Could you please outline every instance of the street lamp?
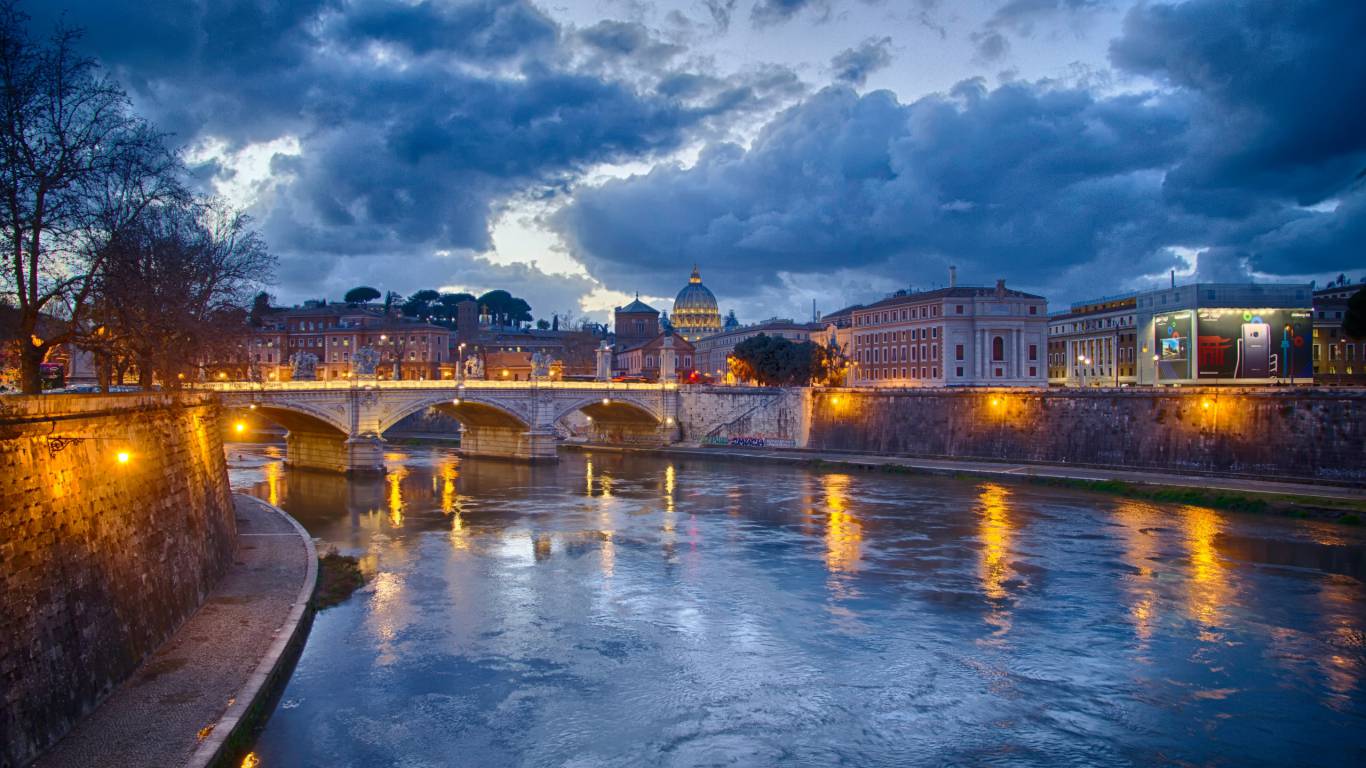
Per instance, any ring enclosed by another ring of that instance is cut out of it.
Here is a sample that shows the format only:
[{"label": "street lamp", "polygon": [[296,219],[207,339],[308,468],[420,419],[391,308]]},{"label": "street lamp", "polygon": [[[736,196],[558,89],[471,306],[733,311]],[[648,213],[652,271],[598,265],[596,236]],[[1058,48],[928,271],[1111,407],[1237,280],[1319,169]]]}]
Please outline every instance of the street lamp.
[{"label": "street lamp", "polygon": [[463,383],[465,376],[463,362],[463,354],[467,344],[463,342],[458,345],[457,378]]}]

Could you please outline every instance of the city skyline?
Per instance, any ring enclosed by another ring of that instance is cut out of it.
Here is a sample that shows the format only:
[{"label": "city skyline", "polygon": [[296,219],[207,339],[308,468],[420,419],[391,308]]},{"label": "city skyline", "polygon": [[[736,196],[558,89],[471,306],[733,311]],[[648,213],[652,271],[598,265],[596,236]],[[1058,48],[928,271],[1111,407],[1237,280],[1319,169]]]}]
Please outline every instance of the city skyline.
[{"label": "city skyline", "polygon": [[1304,281],[1362,274],[1353,246],[1366,236],[1366,139],[1351,132],[1366,96],[1366,65],[1350,51],[1364,11],[1355,4],[980,2],[605,2],[555,4],[485,0],[471,3],[309,3],[265,12],[250,5],[24,3],[37,31],[47,30],[61,11],[145,115],[181,145],[201,187],[249,207],[280,264],[275,292],[283,303],[335,296],[360,283],[406,293],[431,285],[475,292],[499,287],[527,297],[540,317],[568,309],[600,321],[635,294],[664,310],[696,261],[720,300],[744,321],[808,315],[813,297],[825,313],[903,288],[944,285],[947,265],[957,264],[964,281],[988,286],[998,278],[1049,298],[1051,307],[1169,279]]}]

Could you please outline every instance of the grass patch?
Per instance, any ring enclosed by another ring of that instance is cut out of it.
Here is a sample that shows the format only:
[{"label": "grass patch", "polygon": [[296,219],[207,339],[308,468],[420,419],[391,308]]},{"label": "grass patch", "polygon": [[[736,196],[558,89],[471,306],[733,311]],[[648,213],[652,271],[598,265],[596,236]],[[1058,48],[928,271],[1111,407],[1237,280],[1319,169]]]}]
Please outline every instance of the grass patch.
[{"label": "grass patch", "polygon": [[319,567],[318,586],[313,599],[314,609],[321,610],[340,604],[365,583],[364,576],[355,557],[342,555],[334,549],[319,557]]},{"label": "grass patch", "polygon": [[1352,525],[1361,524],[1362,503],[1344,499],[1326,499],[1270,494],[1244,494],[1222,491],[1206,491],[1196,488],[1139,485],[1115,480],[1088,480],[1040,477],[1029,477],[1032,483],[1091,491],[1162,503],[1183,504],[1230,511],[1280,515],[1300,519],[1313,519]]}]

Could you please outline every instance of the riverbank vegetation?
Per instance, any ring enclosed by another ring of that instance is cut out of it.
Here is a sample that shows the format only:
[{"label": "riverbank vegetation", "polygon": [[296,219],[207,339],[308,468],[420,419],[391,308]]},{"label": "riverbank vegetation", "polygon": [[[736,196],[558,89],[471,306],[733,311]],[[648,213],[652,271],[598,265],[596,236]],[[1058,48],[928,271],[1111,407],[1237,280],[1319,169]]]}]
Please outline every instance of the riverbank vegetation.
[{"label": "riverbank vegetation", "polygon": [[364,584],[365,580],[358,561],[355,557],[342,555],[334,549],[319,557],[319,566],[318,585],[313,599],[314,609],[321,610],[340,604]]}]

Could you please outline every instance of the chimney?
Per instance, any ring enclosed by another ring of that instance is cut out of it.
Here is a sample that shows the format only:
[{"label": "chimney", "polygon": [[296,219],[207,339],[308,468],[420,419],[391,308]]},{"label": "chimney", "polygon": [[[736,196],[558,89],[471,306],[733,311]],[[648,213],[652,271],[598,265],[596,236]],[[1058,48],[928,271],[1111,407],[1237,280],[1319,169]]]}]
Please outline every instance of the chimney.
[{"label": "chimney", "polygon": [[1173,267],[1170,272],[1170,282],[1171,288],[1175,288],[1175,272]]},{"label": "chimney", "polygon": [[1004,298],[1006,290],[1005,285],[1005,279],[998,279],[996,285],[995,296],[999,299]]},{"label": "chimney", "polygon": [[949,266],[949,287],[951,288],[956,287],[956,266]]}]

